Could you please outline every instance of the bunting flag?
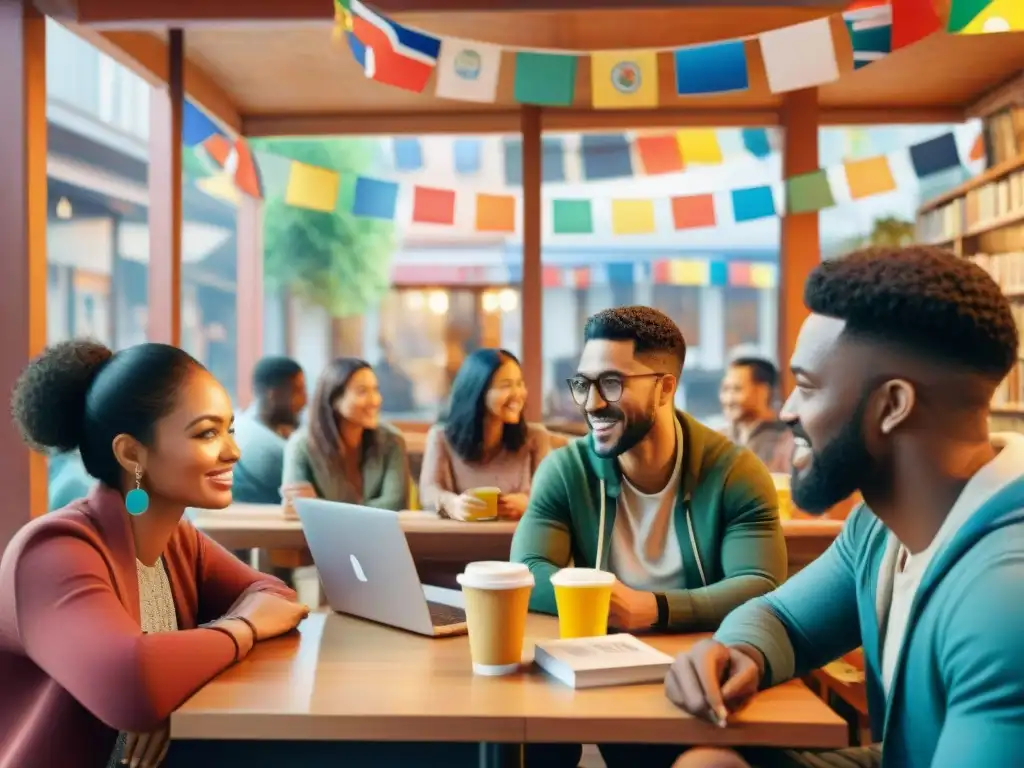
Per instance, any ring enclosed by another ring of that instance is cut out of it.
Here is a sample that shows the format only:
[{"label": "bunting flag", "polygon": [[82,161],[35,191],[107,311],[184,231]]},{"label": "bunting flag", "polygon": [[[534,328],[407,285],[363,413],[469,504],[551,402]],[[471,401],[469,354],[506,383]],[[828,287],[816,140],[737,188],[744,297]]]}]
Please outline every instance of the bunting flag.
[{"label": "bunting flag", "polygon": [[893,24],[892,7],[889,0],[861,0],[847,8],[843,15],[852,46],[854,68],[859,69],[882,58],[892,52],[892,28]]},{"label": "bunting flag", "polygon": [[531,52],[521,52],[516,55],[514,90],[515,100],[521,103],[548,106],[570,106],[574,99],[577,56]]},{"label": "bunting flag", "polygon": [[658,106],[659,100],[657,53],[653,51],[603,51],[592,54],[591,61],[592,106],[596,109],[653,108]]},{"label": "bunting flag", "polygon": [[947,30],[959,34],[980,34],[1001,33],[1015,31],[1024,31],[1024,3],[1020,0],[952,0]]},{"label": "bunting flag", "polygon": [[437,64],[437,76],[436,95],[445,98],[477,102],[494,102],[496,98],[501,62],[502,49],[498,46],[453,38],[447,38],[442,41],[440,58]]},{"label": "bunting flag", "polygon": [[186,100],[183,111],[182,120],[182,142],[187,148],[201,145],[212,137],[217,136],[224,136],[224,133],[204,111],[190,101]]},{"label": "bunting flag", "polygon": [[[642,236],[669,229],[677,231],[756,221],[779,215],[809,213],[824,210],[845,201],[856,201],[893,191],[897,187],[890,158],[912,169],[923,185],[964,172],[955,133],[949,132],[892,153],[847,161],[833,168],[822,168],[778,182],[711,193],[679,195],[658,199],[561,198],[548,200],[552,234],[560,236]],[[219,140],[209,138],[202,146],[214,163],[200,157],[204,170],[195,182],[206,194],[235,203],[241,193],[257,197],[281,197],[287,205],[323,212],[348,211],[358,217],[394,222],[400,214],[413,224],[452,227],[471,223],[458,212],[472,213],[471,226],[477,232],[506,236],[517,233],[518,195],[473,192],[472,208],[457,205],[464,191],[355,175],[345,179],[346,195],[341,195],[341,176],[337,171],[309,165],[269,153],[253,154],[244,138],[233,144],[221,170],[212,171],[224,148]],[[640,163],[682,165],[686,156],[700,163],[720,159],[721,148],[713,132],[688,131],[671,136],[675,151],[665,142],[641,143]],[[596,178],[623,173],[622,164],[629,163],[630,146],[623,135],[585,134],[582,150],[588,176]],[[476,147],[471,153],[476,164],[479,160]],[[407,149],[410,159],[418,154]]]},{"label": "bunting flag", "polygon": [[[589,58],[591,103],[594,109],[631,109],[659,107],[659,55],[672,57],[677,98],[739,92],[749,89],[748,48],[758,43],[771,90],[776,94],[831,82],[839,77],[830,16],[764,32],[755,37],[703,42],[664,49],[581,51],[538,51],[435,35],[406,27],[354,0],[335,0],[333,38],[347,37],[350,51],[368,78],[415,92],[422,92],[436,68],[434,94],[442,98],[478,102],[495,102],[501,67],[514,61],[514,98],[518,103],[546,106],[572,106],[575,102],[579,59]],[[855,68],[860,68],[938,29],[932,0],[890,0],[856,0],[842,15],[851,37]],[[1018,0],[989,0],[993,10],[976,24],[989,30],[1016,28],[1017,9],[1002,10]],[[962,11],[964,34],[975,31],[968,27],[987,10]],[[984,0],[961,0],[973,8]]]},{"label": "bunting flag", "polygon": [[892,49],[897,50],[915,43],[939,30],[942,26],[933,4],[933,0],[892,0]]},{"label": "bunting flag", "polygon": [[769,86],[772,93],[782,93],[816,86],[834,81],[840,78],[829,18],[825,17],[763,33],[759,37]]},{"label": "bunting flag", "polygon": [[358,0],[351,0],[350,8],[352,27],[348,35],[349,47],[367,78],[413,92],[422,92],[435,68],[440,51],[441,39],[403,26],[373,11]]}]

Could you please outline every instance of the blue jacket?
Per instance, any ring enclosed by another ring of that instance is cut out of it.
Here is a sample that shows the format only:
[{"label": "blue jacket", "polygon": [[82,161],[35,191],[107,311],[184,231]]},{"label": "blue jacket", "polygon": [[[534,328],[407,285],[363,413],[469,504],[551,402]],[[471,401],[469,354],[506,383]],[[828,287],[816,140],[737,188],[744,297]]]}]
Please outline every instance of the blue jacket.
[{"label": "blue jacket", "polygon": [[862,645],[873,739],[882,741],[884,766],[897,768],[979,768],[1024,765],[1024,513],[1024,480],[1022,476],[991,496],[933,557],[916,594],[887,701],[881,681],[882,630],[877,597],[881,566],[891,532],[864,506],[854,512],[834,544],[818,559],[776,591],[738,608],[726,619],[715,638],[726,644],[747,643],[762,651],[767,663],[765,685],[772,685],[813,670]]}]

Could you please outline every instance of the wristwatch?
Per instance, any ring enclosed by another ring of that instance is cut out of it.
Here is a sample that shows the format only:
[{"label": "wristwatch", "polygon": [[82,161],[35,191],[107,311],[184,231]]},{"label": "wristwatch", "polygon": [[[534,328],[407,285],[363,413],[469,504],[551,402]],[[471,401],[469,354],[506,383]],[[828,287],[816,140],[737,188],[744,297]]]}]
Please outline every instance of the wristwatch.
[{"label": "wristwatch", "polygon": [[651,626],[655,629],[662,630],[666,630],[669,625],[669,609],[667,597],[664,593],[654,593],[657,606],[657,621]]}]

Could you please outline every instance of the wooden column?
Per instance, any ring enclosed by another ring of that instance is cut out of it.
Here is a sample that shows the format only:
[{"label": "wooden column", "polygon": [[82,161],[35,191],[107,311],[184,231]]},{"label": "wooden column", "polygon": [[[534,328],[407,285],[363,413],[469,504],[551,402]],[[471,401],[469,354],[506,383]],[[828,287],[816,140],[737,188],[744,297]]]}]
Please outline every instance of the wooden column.
[{"label": "wooden column", "polygon": [[237,213],[236,300],[236,342],[237,388],[238,406],[245,409],[252,400],[252,374],[255,366],[262,355],[263,345],[263,312],[264,308],[263,275],[262,202],[242,193]]},{"label": "wooden column", "polygon": [[[0,228],[4,248],[0,258],[0,323],[4,336],[0,365],[0,389],[6,410],[12,387],[28,361],[42,350],[46,341],[46,292],[47,258],[46,248],[47,198],[46,48],[45,21],[28,0],[0,0],[0,166],[6,175],[0,200]],[[0,419],[0,483],[5,499],[0,508],[0,554],[16,531],[33,516],[47,512],[47,474],[45,457],[30,452],[24,445],[13,422],[7,415]]]},{"label": "wooden column", "polygon": [[168,34],[168,80],[166,88],[153,88],[150,105],[149,172],[149,223],[148,308],[147,338],[152,341],[180,346],[181,330],[182,187],[182,125],[184,105],[184,37],[181,29],[171,29]]},{"label": "wooden column", "polygon": [[541,252],[542,248],[542,132],[540,107],[524,106],[521,112],[523,212],[522,279],[521,287],[522,363],[525,382],[529,393],[525,411],[529,421],[541,421],[544,392],[543,393],[542,308],[543,298]]},{"label": "wooden column", "polygon": [[[782,397],[787,397],[794,384],[789,368],[789,363],[801,325],[808,313],[803,302],[803,290],[807,276],[820,261],[819,216],[816,212],[793,215],[787,214],[781,220],[779,290],[778,297],[779,324],[778,361],[782,375]],[[808,89],[785,94],[781,111],[783,134],[783,178],[813,171],[819,167],[818,144],[818,101],[816,89]]]}]

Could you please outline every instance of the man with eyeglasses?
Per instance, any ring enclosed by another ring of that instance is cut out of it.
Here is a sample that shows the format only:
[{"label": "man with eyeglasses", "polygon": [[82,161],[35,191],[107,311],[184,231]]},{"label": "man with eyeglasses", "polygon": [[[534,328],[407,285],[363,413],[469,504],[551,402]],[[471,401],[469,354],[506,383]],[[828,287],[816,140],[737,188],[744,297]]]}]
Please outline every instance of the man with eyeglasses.
[{"label": "man with eyeglasses", "polygon": [[[678,327],[666,315],[650,307],[634,306],[607,310],[590,317],[584,330],[585,343],[576,375],[567,381],[574,400],[584,413],[592,434],[550,454],[534,476],[529,505],[512,541],[512,560],[527,564],[536,579],[530,609],[556,614],[551,575],[569,565],[606,569],[617,576],[608,624],[623,631],[700,631],[714,629],[733,608],[778,586],[786,578],[786,549],[778,514],[776,493],[770,474],[754,454],[673,407],[685,356],[685,341]],[[670,765],[680,750],[666,747],[644,747],[642,762],[636,747],[601,747],[610,768],[619,764]],[[577,765],[579,747],[544,745],[527,751],[527,765]]]}]

